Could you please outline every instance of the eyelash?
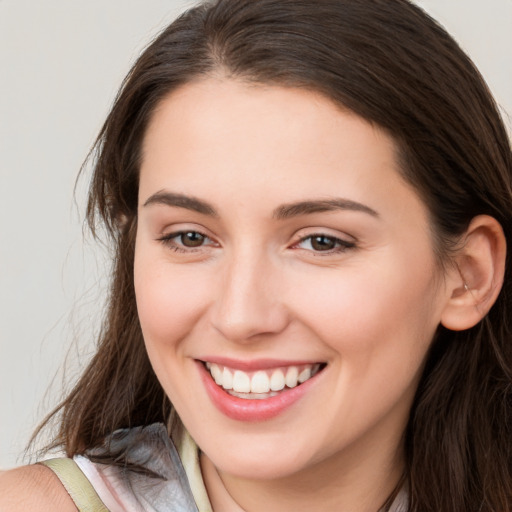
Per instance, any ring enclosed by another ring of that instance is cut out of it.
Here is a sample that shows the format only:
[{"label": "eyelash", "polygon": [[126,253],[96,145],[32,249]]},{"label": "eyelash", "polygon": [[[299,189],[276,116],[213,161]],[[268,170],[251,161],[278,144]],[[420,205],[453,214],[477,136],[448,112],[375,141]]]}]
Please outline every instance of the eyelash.
[{"label": "eyelash", "polygon": [[163,243],[167,247],[176,252],[183,253],[187,253],[194,252],[203,248],[204,244],[194,247],[188,247],[182,243],[178,245],[175,241],[177,238],[192,234],[197,235],[203,237],[203,241],[206,240],[213,242],[210,237],[196,230],[183,230],[181,231],[173,232],[156,239]]},{"label": "eyelash", "polygon": [[[305,243],[303,242],[309,241],[312,248],[310,249],[303,249],[313,253],[316,256],[326,256],[335,254],[339,254],[356,247],[356,243],[351,241],[344,240],[331,235],[329,235],[322,233],[313,233],[315,234],[308,235],[300,239],[292,248],[298,248],[300,249],[299,245]],[[326,240],[335,245],[332,249],[324,250],[315,250],[312,245],[314,240],[320,238]]]},{"label": "eyelash", "polygon": [[[292,249],[301,249],[299,246],[305,242],[310,240],[311,249],[303,249],[312,253],[316,256],[324,256],[342,253],[356,247],[356,243],[338,238],[333,236],[322,233],[315,233],[302,238],[292,246]],[[208,241],[213,242],[206,245],[215,245],[212,239],[203,233],[195,230],[184,230],[170,233],[157,239],[173,251],[181,253],[188,253],[197,251],[205,247],[204,242],[197,246],[192,246],[188,247],[183,244],[183,238],[180,245],[174,240],[185,235],[197,235],[203,238],[203,242]],[[320,238],[333,244],[333,248],[325,250],[315,250],[313,246],[314,240]]]}]

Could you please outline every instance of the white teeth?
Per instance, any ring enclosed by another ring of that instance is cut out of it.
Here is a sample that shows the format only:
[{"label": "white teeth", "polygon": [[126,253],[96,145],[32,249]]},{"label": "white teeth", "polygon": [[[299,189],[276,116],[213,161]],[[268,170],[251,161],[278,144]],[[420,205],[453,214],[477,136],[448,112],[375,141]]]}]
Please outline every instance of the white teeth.
[{"label": "white teeth", "polygon": [[228,391],[230,395],[245,399],[250,399],[261,400],[265,399],[270,398],[279,394],[278,392],[260,393],[239,393],[232,390]]},{"label": "white teeth", "polygon": [[281,370],[277,370],[272,373],[272,375],[270,379],[270,389],[273,391],[278,391],[283,390],[286,384],[284,374]]},{"label": "white teeth", "polygon": [[226,368],[225,367],[222,373],[222,387],[227,390],[232,389],[233,387],[233,376],[230,371]]},{"label": "white teeth", "polygon": [[251,393],[268,393],[270,390],[270,383],[268,375],[263,371],[257,371],[253,376],[251,380]]},{"label": "white teeth", "polygon": [[292,366],[288,368],[285,379],[286,385],[290,388],[297,386],[298,372],[298,371],[297,367],[293,366]]},{"label": "white teeth", "polygon": [[249,376],[244,372],[237,370],[234,374],[232,385],[233,390],[240,393],[249,393],[251,390],[251,382]]},{"label": "white teeth", "polygon": [[311,378],[311,368],[306,368],[300,372],[298,376],[298,382],[301,383],[302,383]]},{"label": "white teeth", "polygon": [[211,374],[215,381],[217,385],[222,385],[223,379],[223,373],[219,366],[215,364],[211,364],[209,369],[210,369]]},{"label": "white teeth", "polygon": [[262,398],[267,398],[275,395],[286,387],[291,389],[303,383],[318,373],[321,364],[293,366],[278,368],[271,370],[260,370],[253,373],[239,370],[233,370],[214,363],[207,362],[205,365],[215,382],[233,395],[251,399]]}]

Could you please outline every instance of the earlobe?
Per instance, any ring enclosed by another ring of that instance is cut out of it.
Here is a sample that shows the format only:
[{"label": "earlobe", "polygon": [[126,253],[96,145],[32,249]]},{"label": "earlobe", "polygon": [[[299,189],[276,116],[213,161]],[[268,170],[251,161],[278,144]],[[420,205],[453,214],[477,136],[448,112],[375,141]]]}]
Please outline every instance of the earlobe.
[{"label": "earlobe", "polygon": [[496,300],[501,289],[504,277],[506,252],[506,240],[501,226],[497,220],[487,215],[479,215],[472,220],[462,240],[462,246],[455,257],[455,270],[449,278],[449,290],[450,295],[441,317],[441,324],[448,329],[458,331],[468,329],[477,324],[488,312]]}]

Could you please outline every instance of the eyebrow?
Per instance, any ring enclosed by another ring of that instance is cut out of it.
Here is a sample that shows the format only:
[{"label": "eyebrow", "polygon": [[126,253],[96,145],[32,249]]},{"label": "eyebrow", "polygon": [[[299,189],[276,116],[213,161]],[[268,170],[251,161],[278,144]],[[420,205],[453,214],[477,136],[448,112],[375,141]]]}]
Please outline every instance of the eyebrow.
[{"label": "eyebrow", "polygon": [[143,205],[144,207],[155,204],[166,205],[166,206],[183,208],[197,212],[208,216],[217,217],[218,215],[215,209],[207,202],[194,197],[182,194],[163,191],[159,191],[149,197]]},{"label": "eyebrow", "polygon": [[277,208],[273,213],[273,217],[279,220],[289,219],[288,218],[316,213],[342,210],[346,210],[362,212],[370,215],[374,217],[379,217],[379,214],[371,208],[361,203],[346,199],[337,198],[333,199],[309,200],[293,203],[283,205]]},{"label": "eyebrow", "polygon": [[[371,208],[359,202],[341,198],[330,199],[308,200],[281,205],[274,210],[272,216],[274,219],[283,220],[303,215],[324,212],[343,210],[356,211],[365,213],[378,218],[379,214]],[[143,205],[145,207],[156,204],[187,209],[202,214],[214,217],[218,217],[218,213],[212,205],[205,201],[191,196],[162,190],[150,196]]]}]

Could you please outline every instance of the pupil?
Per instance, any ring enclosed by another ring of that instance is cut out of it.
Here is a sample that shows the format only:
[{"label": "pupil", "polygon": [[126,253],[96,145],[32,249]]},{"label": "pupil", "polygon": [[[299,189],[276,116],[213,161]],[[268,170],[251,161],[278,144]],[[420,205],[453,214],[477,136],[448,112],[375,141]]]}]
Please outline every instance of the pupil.
[{"label": "pupil", "polygon": [[197,247],[202,245],[204,241],[204,236],[196,232],[188,232],[181,235],[183,245],[189,247]]},{"label": "pupil", "polygon": [[331,238],[323,236],[317,236],[312,238],[312,246],[315,250],[320,251],[325,251],[330,250],[334,248],[335,244],[334,240]]}]

